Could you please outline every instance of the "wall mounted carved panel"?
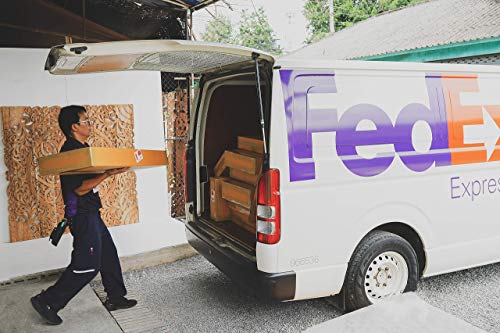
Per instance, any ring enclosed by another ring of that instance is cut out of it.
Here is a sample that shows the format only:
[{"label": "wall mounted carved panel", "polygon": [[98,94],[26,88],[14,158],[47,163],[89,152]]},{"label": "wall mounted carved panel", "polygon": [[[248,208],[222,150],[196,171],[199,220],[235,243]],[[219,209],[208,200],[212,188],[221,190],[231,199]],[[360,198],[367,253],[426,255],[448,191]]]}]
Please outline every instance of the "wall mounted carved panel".
[{"label": "wall mounted carved panel", "polygon": [[[15,242],[45,237],[49,235],[53,227],[62,217],[64,212],[59,180],[59,176],[39,176],[37,159],[41,156],[57,153],[64,142],[65,138],[58,126],[57,119],[60,109],[59,105],[51,107],[0,107],[3,128],[4,158],[8,170],[6,175],[8,183],[7,189],[9,217],[9,226],[11,242]],[[88,141],[91,146],[100,147],[133,148],[133,105],[106,105],[104,106],[86,106],[88,117],[93,120],[93,132]],[[135,172],[128,172],[108,179],[100,185],[100,194],[103,204],[101,215],[108,226],[124,225],[138,222],[138,211]]]}]

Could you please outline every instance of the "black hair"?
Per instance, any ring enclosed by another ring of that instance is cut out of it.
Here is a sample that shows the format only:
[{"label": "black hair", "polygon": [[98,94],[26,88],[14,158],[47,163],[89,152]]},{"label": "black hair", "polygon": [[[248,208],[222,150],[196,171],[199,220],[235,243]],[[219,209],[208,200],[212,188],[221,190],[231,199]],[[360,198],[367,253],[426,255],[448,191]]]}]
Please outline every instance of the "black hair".
[{"label": "black hair", "polygon": [[83,106],[77,105],[69,105],[71,106],[66,106],[62,108],[59,114],[58,119],[59,126],[62,131],[67,138],[71,137],[72,129],[72,125],[78,123],[81,114],[86,112],[86,110]]}]

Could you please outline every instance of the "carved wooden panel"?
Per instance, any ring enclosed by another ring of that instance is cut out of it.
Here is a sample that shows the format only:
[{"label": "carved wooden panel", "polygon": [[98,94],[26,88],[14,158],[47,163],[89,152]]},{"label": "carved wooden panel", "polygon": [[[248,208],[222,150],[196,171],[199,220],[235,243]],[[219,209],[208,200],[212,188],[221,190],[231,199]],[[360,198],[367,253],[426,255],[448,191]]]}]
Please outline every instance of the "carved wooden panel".
[{"label": "carved wooden panel", "polygon": [[[66,139],[58,127],[57,118],[61,107],[53,107],[0,107],[3,126],[4,159],[8,170],[6,175],[8,183],[7,191],[8,201],[10,238],[12,242],[48,237],[54,225],[62,218],[64,212],[59,180],[59,176],[39,176],[37,165],[38,157],[57,153]],[[133,148],[133,105],[107,105],[105,106],[86,106],[89,118],[93,120],[93,132],[89,140],[90,146]],[[102,216],[108,226],[138,223],[138,211],[135,173],[128,172],[111,178],[100,184],[100,194],[103,203]]]},{"label": "carved wooden panel", "polygon": [[174,92],[164,93],[163,98],[164,115],[166,119],[167,135],[167,152],[169,164],[168,167],[168,186],[171,197],[171,216],[176,217],[185,216],[184,185],[184,156],[186,149],[187,137],[189,124],[188,103],[188,94],[186,89],[177,88]]}]

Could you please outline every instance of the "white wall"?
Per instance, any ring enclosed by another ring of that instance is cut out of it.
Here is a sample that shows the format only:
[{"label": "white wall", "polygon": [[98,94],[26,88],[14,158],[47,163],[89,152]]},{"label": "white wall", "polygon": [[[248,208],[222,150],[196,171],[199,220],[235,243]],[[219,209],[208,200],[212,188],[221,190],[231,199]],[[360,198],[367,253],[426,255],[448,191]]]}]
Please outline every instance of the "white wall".
[{"label": "white wall", "polygon": [[[145,149],[164,149],[164,135],[162,121],[160,75],[156,72],[132,72],[97,74],[87,74],[75,76],[54,76],[43,70],[44,64],[48,51],[44,49],[0,49],[0,106],[45,106],[77,104],[101,105],[106,104],[134,104],[134,125],[135,147]],[[183,225],[169,217],[169,202],[165,169],[159,167],[136,171],[139,212],[139,224],[109,228],[121,257],[179,244],[186,242]],[[65,235],[57,248],[53,247],[46,238],[9,244],[7,189],[7,182],[5,177],[4,150],[1,130],[0,132],[0,282],[14,277],[63,267],[69,264],[72,241],[71,235]]]}]

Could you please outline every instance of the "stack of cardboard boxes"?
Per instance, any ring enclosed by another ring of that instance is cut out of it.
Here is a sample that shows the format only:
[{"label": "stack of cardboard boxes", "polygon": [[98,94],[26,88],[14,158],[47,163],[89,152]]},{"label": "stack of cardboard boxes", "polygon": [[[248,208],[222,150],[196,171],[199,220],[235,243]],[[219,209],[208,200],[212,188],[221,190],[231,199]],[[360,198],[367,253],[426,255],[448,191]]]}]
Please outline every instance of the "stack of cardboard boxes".
[{"label": "stack of cardboard boxes", "polygon": [[214,169],[215,177],[210,178],[210,200],[211,218],[216,221],[231,221],[250,232],[255,233],[256,229],[256,191],[262,170],[263,154],[263,141],[257,139],[245,137],[237,137],[237,149],[225,151],[217,163]]}]

